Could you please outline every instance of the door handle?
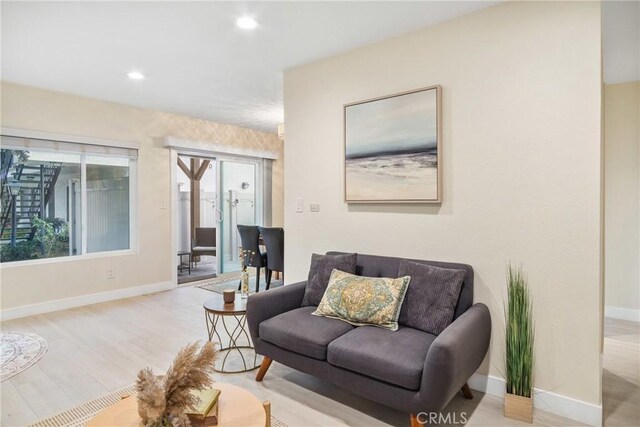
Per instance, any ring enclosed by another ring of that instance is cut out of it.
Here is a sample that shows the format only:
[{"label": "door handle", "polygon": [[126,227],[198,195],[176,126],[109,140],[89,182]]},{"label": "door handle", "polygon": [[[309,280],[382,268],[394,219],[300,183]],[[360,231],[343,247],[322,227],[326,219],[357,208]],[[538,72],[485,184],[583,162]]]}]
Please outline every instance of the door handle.
[{"label": "door handle", "polygon": [[223,218],[223,214],[221,210],[217,209],[216,210],[217,218],[217,222],[220,223],[222,222]]}]

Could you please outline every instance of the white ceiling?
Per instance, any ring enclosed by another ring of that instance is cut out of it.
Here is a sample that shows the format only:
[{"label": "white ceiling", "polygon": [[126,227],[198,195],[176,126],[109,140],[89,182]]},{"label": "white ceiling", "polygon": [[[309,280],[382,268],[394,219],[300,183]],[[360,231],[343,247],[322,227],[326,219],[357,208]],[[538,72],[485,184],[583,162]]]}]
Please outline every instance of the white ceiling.
[{"label": "white ceiling", "polygon": [[[8,81],[95,98],[274,132],[277,124],[283,121],[282,70],[297,66],[494,5],[498,1],[386,2],[96,2],[3,2],[2,7],[2,78]],[[244,14],[255,16],[261,24],[257,29],[248,32],[235,28],[234,19]],[[124,73],[135,69],[145,73],[147,80],[129,81]]]},{"label": "white ceiling", "polygon": [[[363,1],[341,2],[193,2],[181,1],[159,2],[1,2],[2,79],[8,81],[106,100],[273,132],[283,116],[282,71],[287,69],[488,7],[500,1],[443,1],[415,2],[395,1],[377,2]],[[640,3],[636,1],[605,1],[603,9],[604,79],[608,84],[640,79]],[[244,31],[234,27],[236,17],[246,14],[256,17],[261,25],[254,31]],[[124,75],[130,70],[139,70],[148,77],[143,81],[131,81]]]},{"label": "white ceiling", "polygon": [[640,1],[606,1],[603,5],[603,57],[604,79],[605,83],[617,83],[640,80]]}]

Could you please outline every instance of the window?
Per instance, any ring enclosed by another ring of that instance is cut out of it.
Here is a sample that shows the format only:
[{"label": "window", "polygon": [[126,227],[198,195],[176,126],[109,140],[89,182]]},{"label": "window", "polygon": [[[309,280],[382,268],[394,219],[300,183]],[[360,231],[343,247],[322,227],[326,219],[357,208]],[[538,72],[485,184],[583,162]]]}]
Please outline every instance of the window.
[{"label": "window", "polygon": [[128,249],[132,247],[133,234],[132,221],[135,170],[137,150],[45,140],[35,140],[2,136],[0,176],[1,180],[0,197],[2,203],[0,211],[0,262],[8,262],[79,255]]},{"label": "window", "polygon": [[130,168],[130,160],[125,158],[112,158],[105,156],[87,156],[86,173],[87,188],[86,192],[87,208],[87,249],[88,253],[130,249],[130,178],[129,174]]}]

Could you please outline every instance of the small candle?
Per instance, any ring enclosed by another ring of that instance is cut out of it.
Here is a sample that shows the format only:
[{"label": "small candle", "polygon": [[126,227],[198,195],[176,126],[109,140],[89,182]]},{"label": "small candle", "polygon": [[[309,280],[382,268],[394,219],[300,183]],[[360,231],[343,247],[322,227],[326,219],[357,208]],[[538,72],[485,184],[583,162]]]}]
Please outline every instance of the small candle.
[{"label": "small candle", "polygon": [[235,296],[236,292],[235,289],[225,289],[223,292],[223,298],[225,303],[233,303],[235,300]]}]

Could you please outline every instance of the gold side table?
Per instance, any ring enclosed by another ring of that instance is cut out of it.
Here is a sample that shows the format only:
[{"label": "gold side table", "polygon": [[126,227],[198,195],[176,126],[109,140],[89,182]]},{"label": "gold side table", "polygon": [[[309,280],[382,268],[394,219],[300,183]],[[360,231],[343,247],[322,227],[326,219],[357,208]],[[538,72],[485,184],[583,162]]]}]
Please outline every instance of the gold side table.
[{"label": "gold side table", "polygon": [[[227,373],[238,373],[247,372],[258,368],[260,364],[249,334],[247,330],[246,313],[246,307],[247,299],[242,299],[238,293],[233,303],[225,303],[222,294],[214,293],[213,297],[204,302],[205,317],[209,342],[216,337],[220,346],[219,351],[222,357],[217,360],[222,363],[214,368],[216,372]],[[243,369],[231,370],[225,367],[229,356],[239,358],[242,362]],[[220,334],[221,327],[229,338],[224,342]],[[250,350],[254,357],[248,357],[243,351]]]}]

